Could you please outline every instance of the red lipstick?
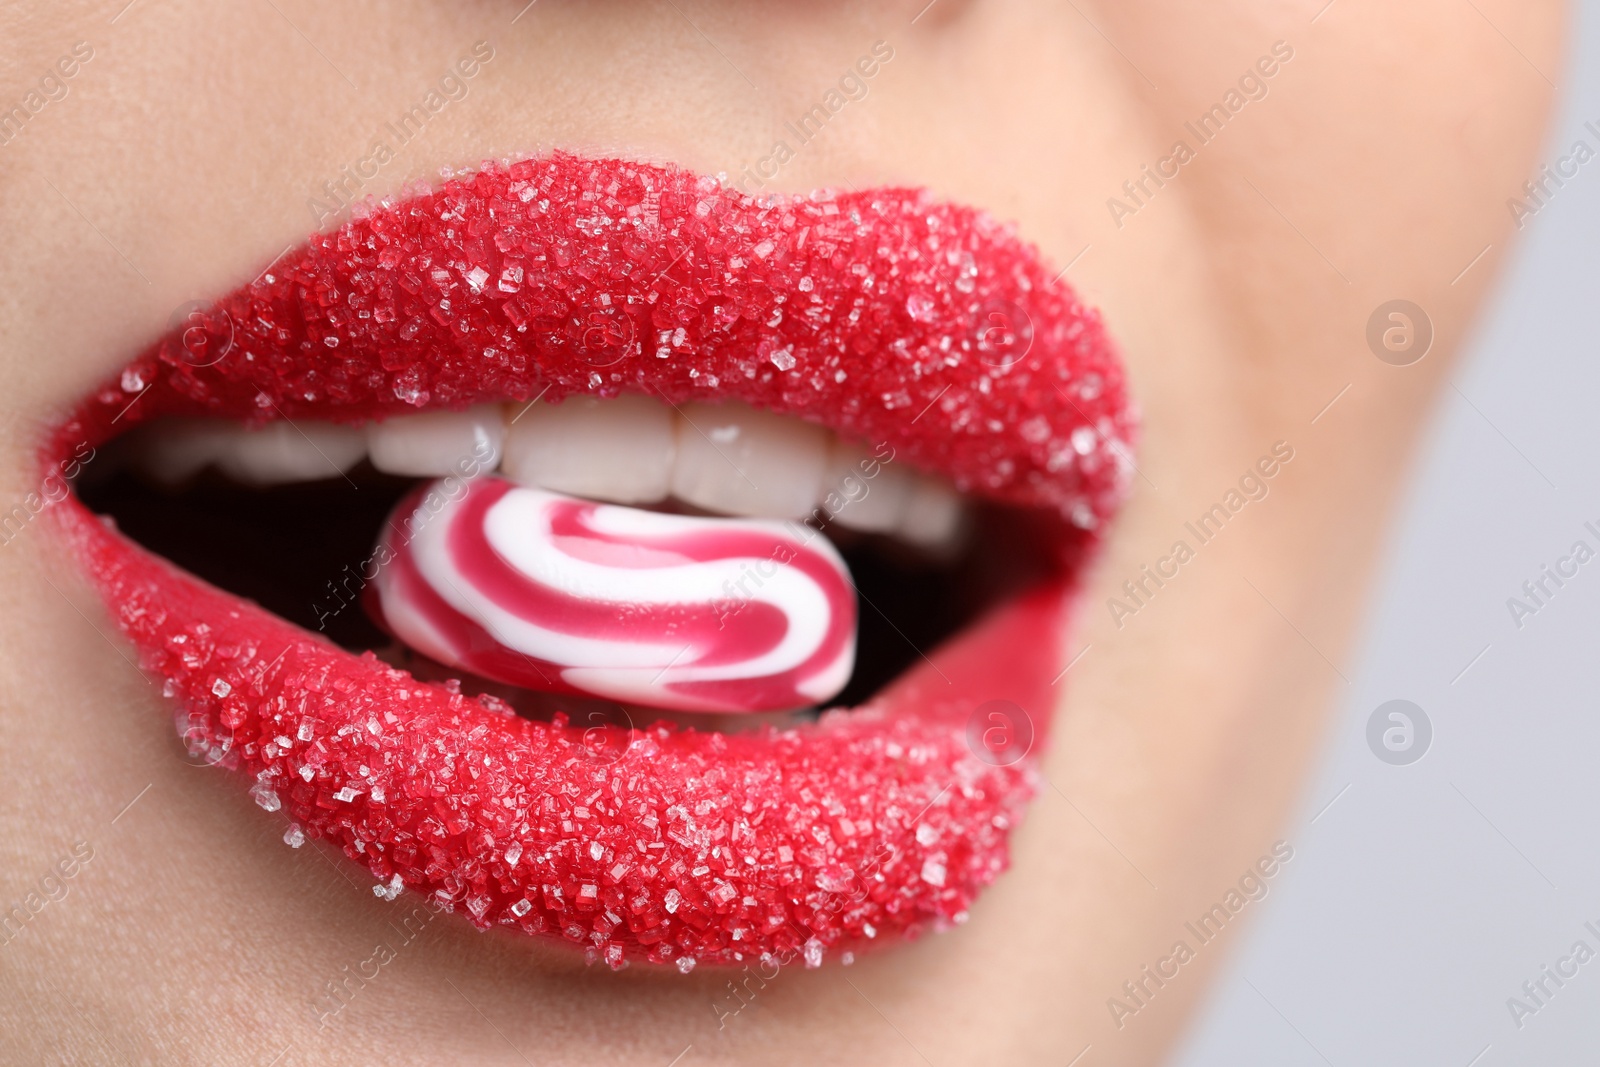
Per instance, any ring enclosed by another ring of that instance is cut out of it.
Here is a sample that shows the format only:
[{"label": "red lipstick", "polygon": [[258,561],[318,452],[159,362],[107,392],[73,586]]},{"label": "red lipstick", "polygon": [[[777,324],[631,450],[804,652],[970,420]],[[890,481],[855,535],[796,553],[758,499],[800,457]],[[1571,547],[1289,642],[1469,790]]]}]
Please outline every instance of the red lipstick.
[{"label": "red lipstick", "polygon": [[516,716],[503,701],[431,682],[345,649],[190,575],[124,537],[73,496],[52,510],[111,616],[220,763],[247,776],[257,803],[292,820],[287,840],[326,839],[374,875],[377,895],[426,892],[483,927],[508,926],[582,945],[589,958],[694,967],[769,956],[819,965],[827,952],[957,924],[1007,862],[1007,840],[1034,789],[1033,754],[990,745],[988,715],[1020,716],[1041,732],[1052,713],[1074,578],[1124,493],[1134,421],[1120,364],[1097,316],[1051,275],[1034,249],[984,214],[907,189],[752,199],[674,167],[557,155],[459,174],[435,190],[379,205],[290,253],[183,333],[163,338],[62,422],[41,453],[48,466],[155,418],[200,416],[256,424],[288,419],[360,424],[405,413],[498,401],[643,394],[669,404],[729,400],[811,423],[947,479],[969,495],[1026,510],[1049,529],[1052,576],[969,627],[859,708],[828,710],[813,725],[731,734],[668,725],[591,730]]}]

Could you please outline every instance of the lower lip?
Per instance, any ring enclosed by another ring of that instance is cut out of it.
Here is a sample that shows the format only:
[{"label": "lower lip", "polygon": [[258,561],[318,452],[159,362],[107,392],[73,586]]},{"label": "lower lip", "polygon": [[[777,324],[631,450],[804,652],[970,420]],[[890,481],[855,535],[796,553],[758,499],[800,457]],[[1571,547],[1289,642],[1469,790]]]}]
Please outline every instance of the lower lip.
[{"label": "lower lip", "polygon": [[902,938],[962,923],[974,898],[1008,865],[1008,838],[1034,791],[1033,750],[1049,717],[1071,596],[1054,581],[991,613],[863,707],[828,713],[814,726],[732,735],[656,726],[632,730],[534,722],[347,651],[194,578],[118,534],[72,497],[55,509],[67,536],[122,631],[183,710],[187,739],[220,765],[248,774],[256,802],[293,820],[285,840],[326,839],[373,873],[381,896],[401,887],[429,895],[482,928],[505,926],[567,940],[616,968],[633,959],[690,969],[757,958],[820,964],[828,951]]}]

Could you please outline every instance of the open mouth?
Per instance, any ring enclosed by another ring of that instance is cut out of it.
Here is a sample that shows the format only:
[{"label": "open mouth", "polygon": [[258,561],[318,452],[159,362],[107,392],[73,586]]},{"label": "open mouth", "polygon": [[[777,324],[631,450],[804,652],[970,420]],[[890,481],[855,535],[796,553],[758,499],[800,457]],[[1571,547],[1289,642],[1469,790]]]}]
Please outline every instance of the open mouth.
[{"label": "open mouth", "polygon": [[1007,863],[1007,840],[1033,791],[1033,760],[1068,663],[1065,634],[1076,576],[1124,492],[1133,422],[1119,362],[1100,325],[1022,241],[981,213],[901,189],[752,200],[676,168],[557,155],[472,171],[364,214],[280,258],[249,285],[195,313],[62,422],[41,454],[48,474],[90,473],[54,513],[113,618],[164,687],[192,755],[243,773],[258,804],[291,820],[284,840],[326,839],[373,873],[380,898],[416,890],[485,928],[507,926],[581,945],[590,960],[694,966],[773,957],[806,962],[956,923]]}]

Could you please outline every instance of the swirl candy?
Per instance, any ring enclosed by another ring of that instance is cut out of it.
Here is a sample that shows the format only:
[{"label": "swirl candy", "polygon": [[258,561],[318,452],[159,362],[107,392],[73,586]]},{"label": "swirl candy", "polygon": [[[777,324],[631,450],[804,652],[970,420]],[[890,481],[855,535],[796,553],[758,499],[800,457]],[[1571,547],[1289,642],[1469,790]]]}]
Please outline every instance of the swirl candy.
[{"label": "swirl candy", "polygon": [[467,482],[445,480],[422,487],[398,506],[380,543],[372,609],[382,624],[407,645],[451,667],[531,689],[578,693],[669,709],[738,712],[790,709],[821,703],[841,691],[855,662],[856,604],[849,572],[831,543],[804,526],[767,520],[675,515],[582,500],[490,476]]}]

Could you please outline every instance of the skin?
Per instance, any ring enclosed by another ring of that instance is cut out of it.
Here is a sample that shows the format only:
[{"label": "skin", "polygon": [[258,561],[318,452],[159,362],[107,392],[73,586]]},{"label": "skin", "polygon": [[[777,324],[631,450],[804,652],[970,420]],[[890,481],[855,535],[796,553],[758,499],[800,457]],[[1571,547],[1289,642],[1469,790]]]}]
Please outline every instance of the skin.
[{"label": "skin", "polygon": [[[1109,541],[1066,658],[1089,646],[1064,680],[1042,796],[1015,840],[1014,864],[959,930],[815,972],[787,968],[735,1015],[726,975],[588,971],[519,938],[484,937],[448,915],[431,921],[318,1029],[326,983],[364,969],[414,900],[384,906],[352,867],[313,847],[289,851],[234,777],[186,761],[159,695],[108,643],[109,624],[40,519],[0,549],[0,900],[21,900],[83,841],[94,854],[0,953],[0,1042],[11,1062],[640,1064],[695,1063],[1059,1063],[1156,1064],[1181,1032],[1252,909],[1117,1026],[1106,1002],[1177,941],[1283,834],[1333,701],[1343,695],[1364,589],[1417,434],[1514,232],[1505,204],[1532,170],[1558,72],[1563,9],[1555,3],[1340,0],[1266,4],[1041,3],[941,0],[913,23],[924,1],[762,7],[704,0],[596,5],[472,3],[210,5],[191,0],[115,3],[0,4],[0,102],[15,103],[79,40],[95,55],[0,155],[0,497],[7,507],[36,488],[30,457],[44,422],[162,332],[173,308],[238,286],[316,225],[306,201],[480,39],[496,57],[364,191],[382,194],[451,166],[556,147],[668,160],[737,176],[880,39],[895,57],[766,187],[916,183],[1015,221],[1105,313],[1121,342],[1146,419],[1135,494]],[[1294,50],[1267,89],[1119,227],[1106,202],[1186,130],[1280,39]],[[1115,621],[1105,602],[1158,558],[1280,440],[1294,459],[1138,612]],[[1402,296],[1424,307],[1436,334],[1426,359],[1405,368],[1379,362],[1364,341],[1373,308]]]}]

